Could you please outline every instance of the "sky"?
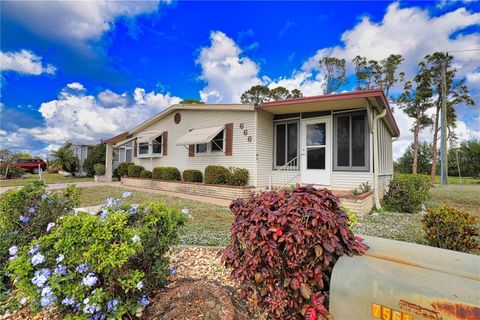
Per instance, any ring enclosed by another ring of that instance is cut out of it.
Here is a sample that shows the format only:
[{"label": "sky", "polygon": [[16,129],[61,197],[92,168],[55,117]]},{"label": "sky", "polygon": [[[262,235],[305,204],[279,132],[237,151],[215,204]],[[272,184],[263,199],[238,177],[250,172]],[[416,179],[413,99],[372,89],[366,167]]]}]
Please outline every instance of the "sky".
[{"label": "sky", "polygon": [[[357,55],[379,60],[391,54],[402,54],[405,60],[401,66],[409,78],[416,73],[418,62],[427,54],[437,51],[449,51],[454,57],[459,79],[464,77],[477,106],[457,106],[459,118],[456,131],[460,141],[480,137],[480,51],[464,51],[480,49],[480,2],[443,0],[434,2],[351,2],[343,1],[276,2],[126,1],[108,2],[2,1],[0,25],[0,148],[10,148],[44,156],[62,145],[65,140],[93,144],[134,127],[169,106],[187,98],[196,98],[208,103],[239,103],[241,93],[259,83],[271,88],[281,85],[289,89],[299,88],[305,96],[323,94],[323,76],[319,71],[319,59],[324,56],[333,56],[346,59],[350,79],[353,72],[351,59]],[[394,114],[402,134],[394,144],[394,159],[398,158],[414,138],[410,130],[413,121],[396,107]],[[426,128],[421,135],[422,140],[431,140],[432,131]],[[353,91],[354,80],[340,90]],[[393,95],[400,93],[401,85],[392,89]]]}]

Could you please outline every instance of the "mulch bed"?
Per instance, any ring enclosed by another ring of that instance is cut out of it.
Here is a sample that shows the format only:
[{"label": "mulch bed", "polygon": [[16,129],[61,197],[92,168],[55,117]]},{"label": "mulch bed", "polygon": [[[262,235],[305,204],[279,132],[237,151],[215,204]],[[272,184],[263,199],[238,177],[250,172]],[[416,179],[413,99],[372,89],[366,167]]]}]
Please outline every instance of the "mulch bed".
[{"label": "mulch bed", "polygon": [[[150,304],[142,314],[141,319],[173,320],[177,319],[188,320],[202,320],[206,319],[213,320],[247,320],[252,318],[245,304],[239,297],[236,283],[230,279],[230,270],[220,265],[219,249],[199,247],[189,247],[185,246],[173,251],[169,256],[170,260],[170,266],[175,269],[176,274],[169,277],[170,282],[166,288],[159,289],[150,300]],[[33,315],[24,307],[12,315],[2,318],[11,320],[26,319],[35,320],[62,319],[53,308]]]}]

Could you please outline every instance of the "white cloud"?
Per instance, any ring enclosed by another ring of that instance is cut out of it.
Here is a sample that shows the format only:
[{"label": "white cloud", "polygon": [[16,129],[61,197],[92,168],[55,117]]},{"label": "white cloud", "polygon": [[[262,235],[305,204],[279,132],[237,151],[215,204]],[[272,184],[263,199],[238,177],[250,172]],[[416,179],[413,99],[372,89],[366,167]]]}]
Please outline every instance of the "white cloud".
[{"label": "white cloud", "polygon": [[[387,9],[386,13],[380,22],[373,21],[367,16],[363,17],[359,23],[351,29],[344,32],[341,37],[342,44],[334,47],[324,48],[319,50],[303,64],[302,69],[307,72],[318,69],[318,62],[323,56],[330,55],[346,59],[349,63],[357,55],[365,56],[370,59],[382,59],[391,54],[402,54],[405,60],[401,67],[409,76],[415,72],[418,62],[426,55],[438,51],[453,51],[480,47],[480,33],[461,34],[451,37],[454,33],[466,28],[480,24],[480,12],[469,12],[464,7],[438,16],[430,16],[428,11],[417,7],[401,8],[399,3],[392,3]],[[478,60],[478,51],[472,51],[454,54],[457,61],[461,64],[474,60]],[[459,75],[468,75],[471,69],[460,67]]]},{"label": "white cloud", "polygon": [[104,32],[111,29],[114,21],[117,17],[122,16],[132,17],[144,13],[148,13],[156,10],[160,1],[116,1],[98,0],[96,1],[11,1],[5,2],[2,6],[3,14],[7,15],[31,31],[45,37],[70,41],[98,40]]},{"label": "white cloud", "polygon": [[302,72],[294,72],[291,77],[283,77],[273,80],[268,79],[268,87],[272,89],[278,86],[282,86],[289,90],[298,89],[302,92],[304,96],[309,96],[322,95],[324,92],[324,84],[325,82],[322,75],[320,73],[312,72]]},{"label": "white cloud", "polygon": [[215,31],[210,34],[211,43],[209,47],[203,47],[196,62],[201,66],[202,70],[201,79],[207,82],[207,86],[200,91],[200,96],[203,101],[210,103],[232,103],[239,102],[241,94],[253,86],[263,83],[258,77],[259,67],[255,62],[246,57],[241,57],[242,51],[234,41],[222,32]]},{"label": "white cloud", "polygon": [[42,57],[36,55],[32,52],[28,50],[23,50],[16,52],[0,52],[0,71],[12,71],[17,72],[22,74],[37,75],[44,73],[50,74],[54,74],[56,70],[54,66],[49,64],[45,65],[42,62]]},{"label": "white cloud", "polygon": [[[25,137],[30,136],[44,143],[55,145],[60,145],[66,140],[72,140],[85,143],[97,143],[102,139],[115,135],[137,125],[173,104],[177,103],[182,99],[166,94],[147,92],[141,88],[136,88],[133,98],[124,93],[120,95],[108,90],[102,92],[97,96],[87,95],[82,84],[78,83],[69,83],[60,93],[58,99],[42,103],[39,109],[44,121],[44,126],[31,128],[19,128],[17,133]],[[113,105],[116,98],[120,103]]]}]

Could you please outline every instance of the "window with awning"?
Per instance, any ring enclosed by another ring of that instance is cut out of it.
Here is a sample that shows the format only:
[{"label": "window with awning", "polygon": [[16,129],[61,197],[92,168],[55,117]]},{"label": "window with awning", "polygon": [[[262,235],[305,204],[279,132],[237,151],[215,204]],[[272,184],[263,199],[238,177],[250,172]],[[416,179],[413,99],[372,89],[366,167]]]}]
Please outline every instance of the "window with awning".
[{"label": "window with awning", "polygon": [[212,141],[218,134],[224,130],[225,126],[219,126],[215,127],[206,128],[198,129],[194,129],[189,132],[180,138],[176,141],[176,145],[195,145],[206,144]]},{"label": "window with awning", "polygon": [[140,133],[137,138],[138,154],[143,157],[150,156],[158,156],[162,155],[163,151],[164,139],[164,132],[158,130],[148,131],[149,132]]}]

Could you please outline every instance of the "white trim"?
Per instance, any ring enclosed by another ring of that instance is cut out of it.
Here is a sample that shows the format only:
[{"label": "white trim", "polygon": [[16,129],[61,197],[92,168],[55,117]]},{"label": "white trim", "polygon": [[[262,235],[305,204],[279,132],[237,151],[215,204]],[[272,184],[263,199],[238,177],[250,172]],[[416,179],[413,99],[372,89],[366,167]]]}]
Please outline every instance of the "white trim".
[{"label": "white trim", "polygon": [[258,183],[258,173],[257,175],[258,167],[258,151],[257,146],[258,126],[258,111],[256,111],[254,117],[254,148],[253,159],[254,163],[253,170],[253,183],[254,187],[257,187]]}]

